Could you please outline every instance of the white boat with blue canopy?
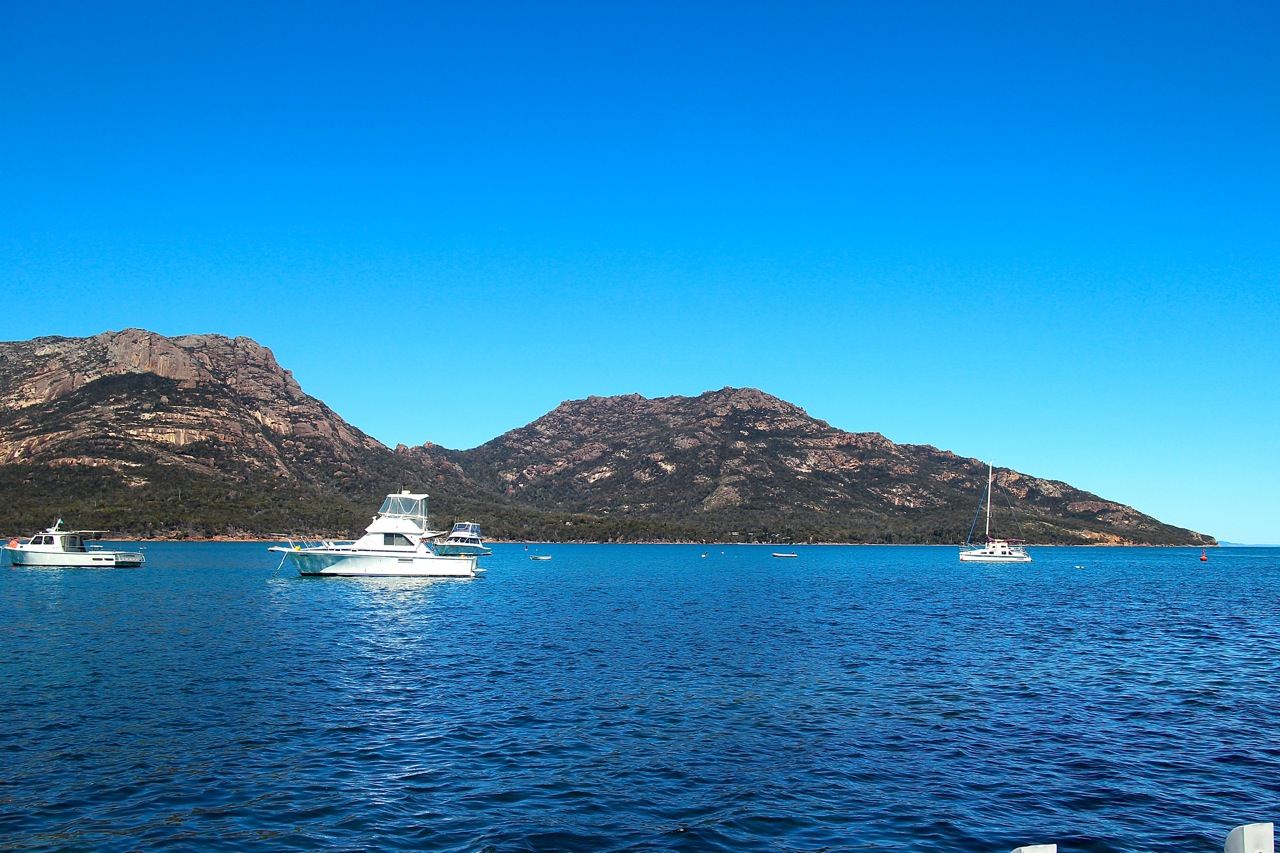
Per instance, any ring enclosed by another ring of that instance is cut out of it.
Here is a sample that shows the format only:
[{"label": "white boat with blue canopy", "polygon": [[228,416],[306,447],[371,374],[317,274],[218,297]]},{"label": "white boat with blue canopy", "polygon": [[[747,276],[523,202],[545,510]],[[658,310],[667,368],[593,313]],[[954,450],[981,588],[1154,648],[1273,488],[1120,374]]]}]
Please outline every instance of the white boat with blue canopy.
[{"label": "white boat with blue canopy", "polygon": [[480,524],[472,522],[459,522],[454,524],[452,529],[447,537],[434,545],[435,552],[444,555],[461,555],[488,556],[493,553],[482,541]]},{"label": "white boat with blue canopy", "polygon": [[442,531],[430,531],[427,518],[428,494],[404,491],[387,497],[362,538],[354,541],[321,540],[317,541],[288,539],[288,546],[274,546],[268,550],[282,554],[282,564],[290,563],[304,576],[395,577],[473,577],[477,571],[476,556],[439,554],[431,547],[430,540],[441,535]]},{"label": "white boat with blue canopy", "polygon": [[142,553],[108,550],[87,543],[102,537],[107,531],[81,530],[62,530],[62,519],[58,519],[55,525],[31,537],[26,543],[13,539],[2,549],[14,567],[94,567],[107,568],[140,566],[145,562]]}]

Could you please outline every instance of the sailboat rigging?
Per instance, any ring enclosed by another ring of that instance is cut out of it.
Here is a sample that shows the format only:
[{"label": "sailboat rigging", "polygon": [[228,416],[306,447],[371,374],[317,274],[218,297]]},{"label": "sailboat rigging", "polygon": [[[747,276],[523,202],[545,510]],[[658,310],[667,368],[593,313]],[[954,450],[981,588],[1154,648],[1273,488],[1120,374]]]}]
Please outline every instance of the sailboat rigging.
[{"label": "sailboat rigging", "polygon": [[993,483],[993,466],[989,461],[988,468],[988,481],[986,493],[986,525],[985,529],[986,545],[979,548],[973,548],[971,544],[973,528],[976,524],[976,516],[965,544],[961,548],[959,559],[964,562],[994,562],[998,563],[1031,562],[1032,558],[1027,552],[1022,540],[992,538],[990,532],[992,487]]}]

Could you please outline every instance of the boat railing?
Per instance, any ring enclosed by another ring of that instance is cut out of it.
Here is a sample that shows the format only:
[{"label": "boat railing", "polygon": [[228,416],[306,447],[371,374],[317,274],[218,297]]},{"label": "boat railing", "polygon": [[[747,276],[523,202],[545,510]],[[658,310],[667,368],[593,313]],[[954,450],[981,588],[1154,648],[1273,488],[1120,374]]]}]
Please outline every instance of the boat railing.
[{"label": "boat railing", "polygon": [[276,534],[276,538],[287,544],[288,548],[292,550],[305,550],[313,548],[341,548],[353,546],[356,540],[340,540],[311,535],[283,534]]}]

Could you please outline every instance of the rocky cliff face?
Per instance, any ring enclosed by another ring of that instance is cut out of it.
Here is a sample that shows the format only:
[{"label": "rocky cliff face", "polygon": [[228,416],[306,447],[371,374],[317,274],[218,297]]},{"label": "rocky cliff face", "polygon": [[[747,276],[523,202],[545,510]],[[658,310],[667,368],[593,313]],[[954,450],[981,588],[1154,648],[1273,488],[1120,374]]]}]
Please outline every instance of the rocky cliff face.
[{"label": "rocky cliff face", "polygon": [[[644,398],[634,395],[567,402],[528,426],[510,432],[478,448],[450,456],[469,477],[522,502],[547,510],[693,520],[713,528],[788,531],[792,536],[819,535],[839,541],[955,541],[967,531],[986,479],[986,464],[928,446],[895,444],[878,433],[847,433],[808,416],[801,408],[756,390],[727,388],[695,397]],[[1017,513],[1002,505],[1002,534],[1041,542],[1195,542],[1212,541],[1060,482],[1041,479],[1005,469],[997,472],[997,481]]]},{"label": "rocky cliff face", "polygon": [[[289,372],[280,368],[270,350],[248,339],[196,334],[172,339],[134,328],[84,339],[48,338],[0,345],[0,464],[30,462],[121,466],[121,451],[170,464],[202,464],[192,446],[216,446],[233,453],[242,465],[297,476],[296,464],[305,457],[324,456],[339,465],[352,463],[360,453],[385,448],[344,421],[321,402],[305,394]],[[88,451],[92,446],[109,452],[97,457]]]}]

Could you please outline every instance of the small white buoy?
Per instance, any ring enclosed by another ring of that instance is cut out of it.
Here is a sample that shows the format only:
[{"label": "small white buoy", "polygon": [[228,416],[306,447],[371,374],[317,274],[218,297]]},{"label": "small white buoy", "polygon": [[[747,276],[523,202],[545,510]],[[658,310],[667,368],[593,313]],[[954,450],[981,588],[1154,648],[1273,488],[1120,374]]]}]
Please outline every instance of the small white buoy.
[{"label": "small white buoy", "polygon": [[1236,827],[1228,834],[1224,848],[1224,853],[1274,853],[1274,823],[1255,823]]}]

